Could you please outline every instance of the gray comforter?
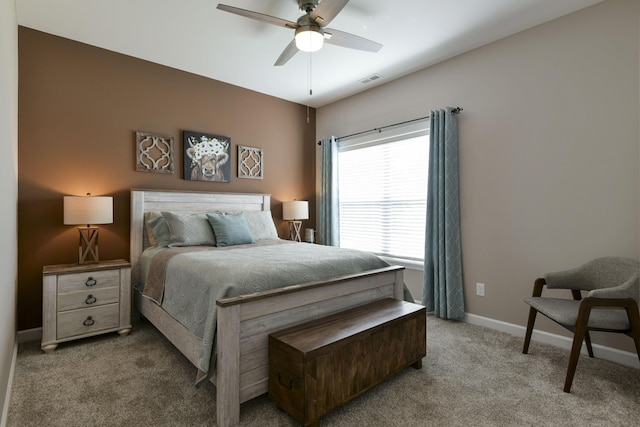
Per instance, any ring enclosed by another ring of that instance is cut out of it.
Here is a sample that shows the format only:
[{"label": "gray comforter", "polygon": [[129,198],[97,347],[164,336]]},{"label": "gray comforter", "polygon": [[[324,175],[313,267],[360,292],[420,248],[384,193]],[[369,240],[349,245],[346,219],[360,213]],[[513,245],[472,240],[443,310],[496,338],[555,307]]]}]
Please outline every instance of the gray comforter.
[{"label": "gray comforter", "polygon": [[149,264],[147,277],[143,293],[160,303],[165,310],[204,342],[203,350],[200,354],[198,368],[206,374],[198,379],[198,384],[209,378],[215,363],[216,300],[260,291],[335,277],[385,267],[390,264],[370,253],[340,248],[281,240],[270,240],[251,245],[242,245],[223,248],[199,247],[193,251],[185,248],[167,249],[156,252]]}]

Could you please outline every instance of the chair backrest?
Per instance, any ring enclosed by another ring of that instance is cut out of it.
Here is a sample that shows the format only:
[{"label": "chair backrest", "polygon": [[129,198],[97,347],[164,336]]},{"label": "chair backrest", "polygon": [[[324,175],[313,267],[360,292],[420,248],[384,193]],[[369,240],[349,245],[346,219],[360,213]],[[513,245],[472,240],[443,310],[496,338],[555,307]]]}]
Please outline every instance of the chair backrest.
[{"label": "chair backrest", "polygon": [[586,290],[591,290],[609,288],[619,286],[631,278],[640,274],[640,263],[634,260],[620,257],[601,257],[588,262],[577,269],[576,273],[579,275],[581,283],[581,289]]}]

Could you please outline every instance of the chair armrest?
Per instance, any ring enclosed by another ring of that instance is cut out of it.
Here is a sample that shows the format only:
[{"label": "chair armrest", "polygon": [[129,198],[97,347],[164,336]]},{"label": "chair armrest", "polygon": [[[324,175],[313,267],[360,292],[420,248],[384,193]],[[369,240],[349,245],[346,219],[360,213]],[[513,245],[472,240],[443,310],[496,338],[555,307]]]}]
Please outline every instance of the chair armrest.
[{"label": "chair armrest", "polygon": [[637,302],[640,301],[640,276],[635,276],[620,285],[615,287],[591,290],[588,294],[589,297],[598,298],[610,298],[614,299],[629,298],[633,299]]},{"label": "chair armrest", "polygon": [[547,273],[544,277],[546,282],[546,286],[550,289],[556,288],[557,289],[566,289],[579,290],[584,289],[584,279],[582,276],[582,267],[557,272]]},{"label": "chair armrest", "polygon": [[544,278],[539,278],[535,280],[534,284],[534,288],[532,296],[535,297],[540,297],[542,293],[543,288],[546,283]]},{"label": "chair armrest", "polygon": [[627,308],[633,306],[637,307],[637,304],[634,299],[628,298],[603,298],[587,297],[583,299],[582,298],[579,310],[584,310],[589,309],[596,307],[607,307],[612,308],[616,307],[623,308]]}]

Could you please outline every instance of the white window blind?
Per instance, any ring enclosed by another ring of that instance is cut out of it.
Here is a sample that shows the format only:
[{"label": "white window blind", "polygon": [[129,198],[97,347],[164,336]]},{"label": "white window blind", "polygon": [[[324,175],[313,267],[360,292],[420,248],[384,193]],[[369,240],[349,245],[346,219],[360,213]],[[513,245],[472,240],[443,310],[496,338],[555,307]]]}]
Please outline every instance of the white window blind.
[{"label": "white window blind", "polygon": [[339,143],[338,162],[340,229],[340,247],[364,250],[387,257],[422,262],[424,257],[424,246],[429,143],[427,122],[418,122],[374,135],[362,136]]}]

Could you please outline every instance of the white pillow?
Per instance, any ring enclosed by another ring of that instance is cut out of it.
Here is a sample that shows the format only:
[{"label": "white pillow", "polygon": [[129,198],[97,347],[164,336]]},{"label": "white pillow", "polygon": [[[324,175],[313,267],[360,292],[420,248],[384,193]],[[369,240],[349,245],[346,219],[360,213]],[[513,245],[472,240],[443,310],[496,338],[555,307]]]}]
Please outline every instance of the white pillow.
[{"label": "white pillow", "polygon": [[278,234],[270,211],[245,211],[245,217],[250,231],[255,241],[261,240],[274,239],[279,239]]},{"label": "white pillow", "polygon": [[190,214],[186,213],[162,212],[162,216],[167,220],[170,232],[170,242],[169,247],[194,246],[204,245],[215,246],[216,242],[215,236],[210,224],[205,213],[194,213]]}]

